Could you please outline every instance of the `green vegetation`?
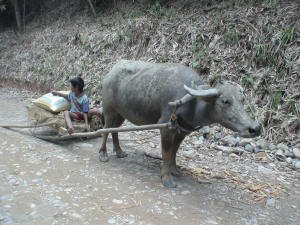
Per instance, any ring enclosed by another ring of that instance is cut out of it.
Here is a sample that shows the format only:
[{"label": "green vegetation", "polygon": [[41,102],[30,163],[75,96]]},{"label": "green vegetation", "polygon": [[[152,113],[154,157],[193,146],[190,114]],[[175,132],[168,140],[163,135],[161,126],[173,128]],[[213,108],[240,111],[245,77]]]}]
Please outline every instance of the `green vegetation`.
[{"label": "green vegetation", "polygon": [[295,40],[296,27],[295,25],[290,27],[289,28],[282,32],[280,40],[280,44],[282,45],[286,45],[289,44]]},{"label": "green vegetation", "polygon": [[278,107],[281,103],[283,95],[283,91],[277,91],[273,94],[272,107],[274,109],[278,109]]},{"label": "green vegetation", "polygon": [[238,43],[238,42],[241,38],[241,34],[235,29],[230,29],[224,34],[224,38],[225,44],[229,45],[233,45],[237,43]]},{"label": "green vegetation", "polygon": [[272,67],[276,66],[276,65],[278,61],[278,54],[274,53],[269,47],[269,46],[261,44],[256,47],[255,58],[256,61],[258,65],[268,66]]},{"label": "green vegetation", "polygon": [[254,79],[253,75],[249,73],[250,74],[246,74],[243,78],[242,81],[243,85],[249,87],[253,87],[254,83]]}]

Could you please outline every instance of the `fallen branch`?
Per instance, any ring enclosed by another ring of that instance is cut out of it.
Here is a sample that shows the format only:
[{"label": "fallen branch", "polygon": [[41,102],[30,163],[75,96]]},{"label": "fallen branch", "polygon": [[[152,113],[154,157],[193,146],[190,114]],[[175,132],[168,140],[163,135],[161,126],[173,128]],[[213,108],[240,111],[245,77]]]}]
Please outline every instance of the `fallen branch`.
[{"label": "fallen branch", "polygon": [[235,147],[219,146],[221,145],[212,144],[211,147],[215,149],[229,154],[232,153],[239,155],[242,155],[245,151],[241,148]]}]

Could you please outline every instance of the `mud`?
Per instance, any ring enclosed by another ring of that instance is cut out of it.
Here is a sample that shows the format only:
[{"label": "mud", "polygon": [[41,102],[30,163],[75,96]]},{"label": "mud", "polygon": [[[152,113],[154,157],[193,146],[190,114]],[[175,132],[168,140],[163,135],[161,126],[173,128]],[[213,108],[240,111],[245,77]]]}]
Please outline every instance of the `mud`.
[{"label": "mud", "polygon": [[[241,174],[245,174],[245,179],[260,181],[274,185],[281,185],[285,191],[277,196],[272,196],[261,201],[256,201],[251,192],[245,190],[242,186],[224,179],[211,179],[203,177],[204,181],[199,182],[187,174],[177,180],[178,188],[174,189],[165,189],[160,182],[159,171],[160,161],[144,156],[145,152],[159,156],[159,139],[156,132],[134,132],[120,135],[121,145],[129,155],[126,159],[117,159],[112,152],[112,144],[110,138],[109,145],[110,162],[106,163],[100,163],[98,157],[98,149],[100,145],[101,139],[96,139],[84,141],[75,141],[58,144],[46,142],[30,136],[31,132],[39,132],[36,128],[22,133],[0,128],[0,224],[8,225],[13,224],[189,224],[199,225],[234,224],[248,225],[263,224],[300,224],[300,191],[299,172],[279,167],[269,167],[261,162],[254,160],[251,155],[241,156],[237,159],[233,160],[208,148],[201,150],[197,149],[197,154],[190,159],[186,156],[187,148],[192,148],[193,135],[183,144],[179,157],[179,163],[189,168],[200,167],[217,174],[226,171],[236,171]],[[0,88],[0,123],[28,123],[25,105],[30,101],[31,93],[20,93],[8,89]]]}]

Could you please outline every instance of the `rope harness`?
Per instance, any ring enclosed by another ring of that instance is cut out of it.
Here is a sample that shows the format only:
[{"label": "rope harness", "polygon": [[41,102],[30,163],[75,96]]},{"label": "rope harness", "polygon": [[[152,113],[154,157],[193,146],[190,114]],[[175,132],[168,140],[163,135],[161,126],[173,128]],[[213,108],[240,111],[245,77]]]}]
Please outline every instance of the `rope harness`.
[{"label": "rope harness", "polygon": [[171,129],[173,129],[177,131],[179,133],[183,133],[188,134],[194,131],[199,130],[202,126],[193,127],[191,126],[187,123],[180,117],[176,114],[178,107],[179,106],[174,106],[174,109],[170,117],[169,123],[170,121],[171,125]]}]

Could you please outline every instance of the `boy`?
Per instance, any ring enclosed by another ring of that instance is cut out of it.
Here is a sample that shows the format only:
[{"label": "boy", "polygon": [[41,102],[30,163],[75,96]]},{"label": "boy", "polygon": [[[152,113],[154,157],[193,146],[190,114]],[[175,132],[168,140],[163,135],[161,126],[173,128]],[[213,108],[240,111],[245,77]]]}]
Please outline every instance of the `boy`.
[{"label": "boy", "polygon": [[57,91],[53,90],[51,94],[63,97],[69,101],[71,106],[70,111],[65,111],[64,114],[65,121],[68,129],[68,133],[70,134],[74,133],[74,129],[72,124],[72,120],[80,121],[84,120],[85,124],[85,128],[88,132],[90,129],[88,121],[89,107],[89,100],[87,96],[84,92],[83,90],[84,86],[84,82],[82,78],[80,77],[76,77],[70,80],[71,88],[71,92],[68,94],[63,94]]}]

